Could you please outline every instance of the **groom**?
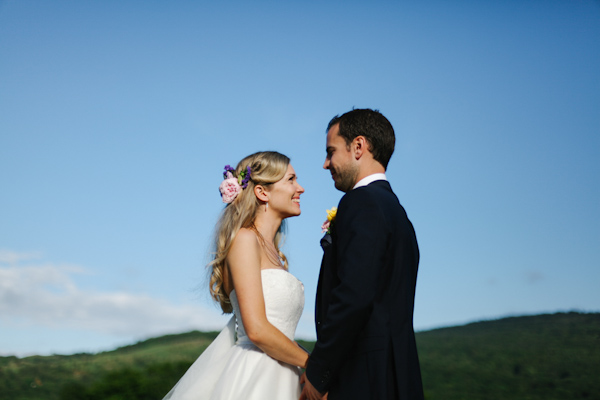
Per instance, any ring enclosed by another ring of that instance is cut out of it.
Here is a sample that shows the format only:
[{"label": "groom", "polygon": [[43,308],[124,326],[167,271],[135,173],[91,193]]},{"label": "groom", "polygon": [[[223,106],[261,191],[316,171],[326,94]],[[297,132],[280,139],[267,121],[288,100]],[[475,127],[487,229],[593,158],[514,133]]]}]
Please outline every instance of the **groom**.
[{"label": "groom", "polygon": [[339,203],[337,215],[330,225],[330,232],[321,240],[324,251],[317,292],[315,316],[317,333],[317,341],[301,380],[304,386],[300,399],[321,399],[327,392],[329,400],[346,399],[423,399],[422,383],[413,327],[413,311],[419,252],[413,227],[386,179],[385,173],[388,162],[394,150],[395,136],[390,122],[376,110],[356,109],[332,119],[328,126],[325,168],[330,171],[336,188],[346,193]]}]

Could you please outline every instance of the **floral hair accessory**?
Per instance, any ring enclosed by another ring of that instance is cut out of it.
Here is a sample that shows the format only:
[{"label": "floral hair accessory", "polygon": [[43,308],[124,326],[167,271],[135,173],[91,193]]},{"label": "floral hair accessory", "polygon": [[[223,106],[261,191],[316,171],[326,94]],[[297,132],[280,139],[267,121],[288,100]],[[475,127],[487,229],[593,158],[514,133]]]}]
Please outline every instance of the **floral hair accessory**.
[{"label": "floral hair accessory", "polygon": [[234,176],[235,170],[230,165],[226,165],[223,172],[224,179],[222,183],[220,184],[219,189],[223,202],[228,204],[232,202],[242,190],[246,188],[251,176],[251,169],[248,165],[245,170],[240,173],[237,178]]},{"label": "floral hair accessory", "polygon": [[239,176],[238,177],[238,182],[241,186],[243,190],[246,188],[250,179],[251,173],[251,167],[248,165],[244,171],[240,172]]},{"label": "floral hair accessory", "polygon": [[326,211],[327,215],[327,219],[326,220],[322,225],[322,232],[328,234],[332,233],[331,232],[331,224],[334,219],[335,219],[337,212],[337,207],[332,207],[331,209],[327,210]]}]

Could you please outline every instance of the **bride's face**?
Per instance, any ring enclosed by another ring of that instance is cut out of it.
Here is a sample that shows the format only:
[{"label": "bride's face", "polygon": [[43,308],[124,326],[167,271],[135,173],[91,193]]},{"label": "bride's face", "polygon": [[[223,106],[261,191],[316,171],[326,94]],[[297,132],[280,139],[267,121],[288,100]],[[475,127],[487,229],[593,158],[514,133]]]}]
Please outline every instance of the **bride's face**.
[{"label": "bride's face", "polygon": [[304,192],[304,188],[298,183],[296,174],[291,164],[288,164],[287,170],[283,178],[271,186],[269,193],[268,207],[271,211],[276,213],[283,218],[300,215],[300,195]]}]

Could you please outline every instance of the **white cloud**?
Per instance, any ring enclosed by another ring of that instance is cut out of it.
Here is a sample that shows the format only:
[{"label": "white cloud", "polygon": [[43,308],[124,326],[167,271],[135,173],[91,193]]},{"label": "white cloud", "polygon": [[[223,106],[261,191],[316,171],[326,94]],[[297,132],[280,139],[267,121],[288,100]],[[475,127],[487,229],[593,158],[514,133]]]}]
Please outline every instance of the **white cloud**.
[{"label": "white cloud", "polygon": [[3,327],[10,328],[73,329],[120,337],[133,337],[140,338],[195,329],[208,330],[220,329],[224,324],[224,318],[217,309],[198,305],[180,305],[144,294],[120,291],[102,292],[81,288],[75,283],[74,276],[90,272],[80,267],[38,263],[33,265],[23,265],[20,261],[33,259],[32,255],[3,251],[0,255],[0,320]]},{"label": "white cloud", "polygon": [[40,254],[35,252],[25,253],[19,253],[15,252],[5,249],[0,249],[0,264],[8,264],[10,265],[19,263],[21,261],[35,259],[40,259]]}]

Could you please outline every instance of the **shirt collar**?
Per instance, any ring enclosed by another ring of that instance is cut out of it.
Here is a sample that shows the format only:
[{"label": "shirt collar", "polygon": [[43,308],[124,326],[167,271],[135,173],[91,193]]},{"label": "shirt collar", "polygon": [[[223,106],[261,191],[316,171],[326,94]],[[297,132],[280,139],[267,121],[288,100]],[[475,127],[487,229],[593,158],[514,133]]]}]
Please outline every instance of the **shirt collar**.
[{"label": "shirt collar", "polygon": [[387,181],[387,179],[384,173],[375,173],[364,178],[357,182],[353,188],[354,189],[361,187],[366,186],[375,181],[379,180],[383,180]]}]

